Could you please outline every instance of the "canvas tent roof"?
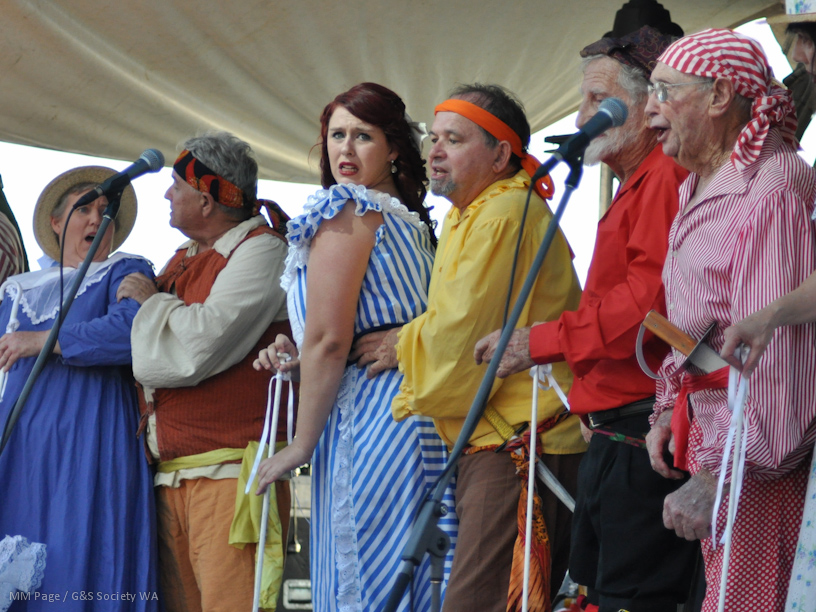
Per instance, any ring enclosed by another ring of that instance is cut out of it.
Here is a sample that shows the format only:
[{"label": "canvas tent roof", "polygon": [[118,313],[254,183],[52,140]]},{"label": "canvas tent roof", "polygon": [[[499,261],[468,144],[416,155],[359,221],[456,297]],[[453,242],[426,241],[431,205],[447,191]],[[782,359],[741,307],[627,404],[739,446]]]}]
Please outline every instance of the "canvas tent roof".
[{"label": "canvas tent roof", "polygon": [[[125,160],[135,159],[145,148],[157,147],[172,157],[180,140],[206,128],[227,129],[251,143],[260,162],[262,178],[307,182],[316,182],[316,156],[307,157],[317,137],[319,111],[338,93],[361,81],[377,81],[401,93],[414,119],[431,123],[433,107],[456,82],[498,82],[519,94],[535,131],[577,109],[580,76],[578,51],[608,31],[623,0],[342,0],[131,0],[0,0],[0,140]],[[688,33],[707,27],[729,27],[782,10],[773,0],[662,0],[662,4]]]}]

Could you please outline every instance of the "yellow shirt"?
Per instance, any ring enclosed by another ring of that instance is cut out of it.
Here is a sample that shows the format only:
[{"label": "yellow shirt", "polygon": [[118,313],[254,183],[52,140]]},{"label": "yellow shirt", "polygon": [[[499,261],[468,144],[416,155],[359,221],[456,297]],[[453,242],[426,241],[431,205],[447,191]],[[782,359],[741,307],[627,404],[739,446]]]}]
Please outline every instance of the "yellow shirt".
[{"label": "yellow shirt", "polygon": [[[452,206],[445,219],[432,272],[427,311],[402,328],[396,350],[404,380],[392,404],[393,415],[398,421],[416,413],[433,417],[440,436],[451,448],[459,433],[485,371],[485,366],[476,366],[473,357],[474,346],[479,339],[501,327],[511,269],[529,181],[527,172],[521,171],[513,177],[492,184],[463,211]],[[572,263],[568,244],[559,230],[518,323],[518,327],[557,319],[562,311],[577,309],[581,291]],[[527,371],[494,382],[488,403],[512,426],[529,421],[532,395],[532,379]],[[535,192],[532,197],[520,248],[511,308],[529,270],[553,214]],[[582,452],[587,448],[581,436],[578,418],[572,416],[542,436],[543,453],[559,454]],[[552,416],[564,409],[554,390],[539,391],[539,420]],[[488,422],[482,418],[469,442],[475,446],[500,443],[501,439]],[[572,376],[565,362],[553,364],[553,373],[566,394],[571,386]]]}]

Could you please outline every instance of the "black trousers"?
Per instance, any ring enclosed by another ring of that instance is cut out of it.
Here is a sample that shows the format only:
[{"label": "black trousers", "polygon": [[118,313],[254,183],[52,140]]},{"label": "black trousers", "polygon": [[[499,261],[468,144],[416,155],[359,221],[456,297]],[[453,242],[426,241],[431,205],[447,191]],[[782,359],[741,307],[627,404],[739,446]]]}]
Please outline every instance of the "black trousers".
[{"label": "black trousers", "polygon": [[[598,605],[601,612],[617,612],[621,609],[633,612],[676,612],[678,604],[685,602],[689,594],[700,543],[686,541],[664,527],[662,517],[663,499],[685,482],[665,479],[652,470],[646,449],[611,440],[607,436],[595,434],[580,465],[569,569],[572,579],[590,588],[590,601]],[[648,415],[642,414],[617,421],[604,428],[628,433],[649,431]]]}]

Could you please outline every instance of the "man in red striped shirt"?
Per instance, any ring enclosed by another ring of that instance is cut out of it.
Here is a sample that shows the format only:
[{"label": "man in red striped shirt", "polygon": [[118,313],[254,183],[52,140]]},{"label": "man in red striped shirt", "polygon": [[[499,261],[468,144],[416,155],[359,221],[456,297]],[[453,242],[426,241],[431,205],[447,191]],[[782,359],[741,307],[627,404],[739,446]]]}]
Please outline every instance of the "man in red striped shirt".
[{"label": "man in red striped shirt", "polygon": [[[708,30],[680,39],[665,51],[652,74],[652,91],[646,111],[665,153],[692,172],[680,190],[680,211],[671,228],[663,278],[670,321],[698,339],[713,325],[707,341],[716,351],[722,347],[725,328],[799,285],[814,269],[814,232],[810,219],[816,194],[816,174],[795,152],[795,116],[789,93],[776,85],[761,48],[754,40],[727,30]],[[745,410],[747,445],[745,473],[733,535],[725,604],[726,610],[782,610],[801,517],[816,417],[816,325],[784,328],[752,375]],[[724,547],[711,541],[711,522],[716,519],[718,535],[724,532],[727,494],[717,517],[712,516],[719,472],[725,468],[727,482],[732,476],[722,460],[731,416],[727,399],[727,369],[713,374],[672,378],[658,385],[654,424],[647,440],[654,469],[671,479],[682,474],[664,461],[664,450],[688,445],[686,462],[675,452],[674,467],[690,470],[692,478],[664,502],[664,523],[685,538],[702,540],[708,587],[703,612],[717,610]],[[663,372],[674,370],[685,358],[673,351],[664,361]],[[682,385],[689,394],[689,405],[674,406]]]},{"label": "man in red striped shirt", "polygon": [[[642,318],[652,309],[665,313],[661,275],[671,221],[677,213],[678,188],[688,173],[663,154],[645,120],[648,78],[661,52],[667,48],[673,38],[647,26],[620,39],[604,38],[584,49],[582,97],[577,123],[581,127],[595,114],[602,99],[620,97],[629,107],[629,116],[623,127],[610,130],[592,142],[585,153],[585,163],[607,162],[622,184],[608,211],[599,222],[595,250],[578,310],[564,313],[555,321],[516,330],[497,373],[501,378],[539,364],[566,360],[575,375],[569,398],[571,412],[582,415],[590,445],[581,462],[572,537],[569,571],[572,579],[589,587],[587,610],[645,612],[676,612],[678,603],[686,601],[699,548],[663,527],[662,515],[663,499],[683,483],[661,477],[651,469],[644,442],[654,401],[655,383],[640,370],[635,357],[635,341]],[[476,362],[490,360],[500,333],[495,332],[476,344]],[[659,365],[666,353],[665,344],[650,340],[644,349],[650,361]]]}]

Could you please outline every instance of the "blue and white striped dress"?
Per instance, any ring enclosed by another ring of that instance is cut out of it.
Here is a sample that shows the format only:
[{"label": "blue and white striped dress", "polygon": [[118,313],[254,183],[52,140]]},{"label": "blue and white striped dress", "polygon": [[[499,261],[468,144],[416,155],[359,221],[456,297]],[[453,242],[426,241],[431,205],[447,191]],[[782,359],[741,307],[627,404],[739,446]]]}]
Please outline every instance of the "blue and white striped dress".
[{"label": "blue and white striped dress", "polygon": [[[398,424],[391,416],[391,403],[403,378],[395,368],[367,380],[365,371],[349,365],[345,371],[328,423],[315,451],[312,466],[311,570],[313,609],[322,611],[374,611],[383,608],[401,564],[400,558],[419,507],[447,460],[446,449],[429,418],[413,416]],[[310,243],[323,220],[335,217],[349,200],[355,204],[357,216],[373,210],[382,213],[383,223],[378,229],[361,290],[354,324],[356,337],[375,330],[386,329],[407,323],[425,310],[434,254],[427,226],[395,198],[359,185],[334,185],[309,197],[304,214],[288,223],[289,254],[282,284],[288,295],[289,314],[296,343],[302,344],[306,305],[306,276]],[[415,575],[411,594],[405,595],[399,610],[418,610],[430,610],[430,568],[427,556]],[[444,497],[450,513],[440,521],[440,527],[450,535],[453,544],[446,560],[444,590],[450,570],[457,527],[452,489]]]}]

